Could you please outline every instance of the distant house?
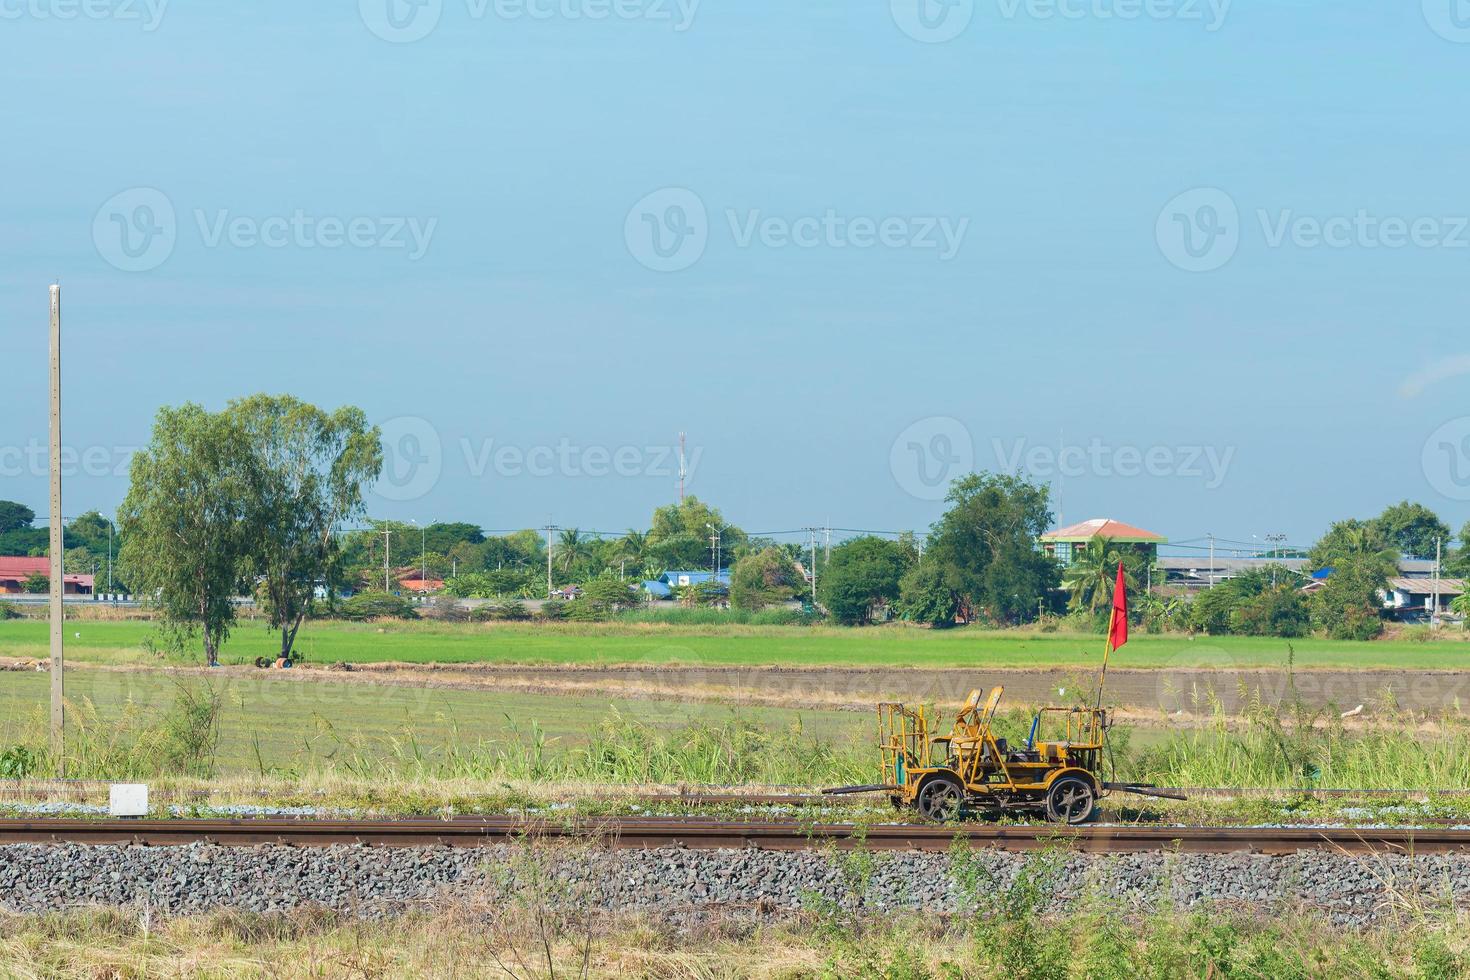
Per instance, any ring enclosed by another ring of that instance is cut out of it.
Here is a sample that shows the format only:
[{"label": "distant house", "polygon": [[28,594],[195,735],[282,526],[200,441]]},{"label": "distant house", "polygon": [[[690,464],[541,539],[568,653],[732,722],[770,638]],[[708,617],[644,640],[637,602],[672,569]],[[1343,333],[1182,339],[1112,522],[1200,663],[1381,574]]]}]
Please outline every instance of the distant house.
[{"label": "distant house", "polygon": [[1168,542],[1165,536],[1111,519],[1093,519],[1042,534],[1039,540],[1042,549],[1064,566],[1070,566],[1093,539],[1106,539],[1113,545],[1132,545],[1145,554],[1150,561],[1156,559],[1158,545]]},{"label": "distant house", "polygon": [[655,599],[672,599],[678,589],[701,584],[715,580],[728,589],[730,582],[730,569],[721,569],[717,578],[711,571],[666,571],[658,579],[642,581],[641,587]]},{"label": "distant house", "polygon": [[[35,575],[49,576],[49,557],[22,557],[0,556],[0,594],[24,594],[26,582]],[[73,595],[92,595],[94,588],[94,575],[65,574],[63,578],[63,593]]]},{"label": "distant house", "polygon": [[445,585],[444,580],[434,579],[423,579],[416,577],[400,579],[398,584],[403,591],[411,593],[426,594],[441,591]]},{"label": "distant house", "polygon": [[[1465,581],[1461,579],[1431,579],[1400,576],[1390,578],[1383,594],[1385,608],[1398,613],[1422,612],[1427,614],[1432,608],[1441,613],[1447,611],[1451,601],[1466,591]],[[1437,608],[1435,604],[1436,594],[1438,598]]]}]

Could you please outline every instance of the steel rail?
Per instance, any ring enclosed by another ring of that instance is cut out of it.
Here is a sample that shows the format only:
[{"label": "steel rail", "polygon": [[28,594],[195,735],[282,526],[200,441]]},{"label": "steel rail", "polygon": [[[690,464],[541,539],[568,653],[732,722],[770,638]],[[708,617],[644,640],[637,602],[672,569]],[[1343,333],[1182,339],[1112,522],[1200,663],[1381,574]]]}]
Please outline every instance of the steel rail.
[{"label": "steel rail", "polygon": [[402,847],[485,846],[525,839],[592,842],[617,847],[647,848],[677,846],[695,849],[742,848],[797,850],[826,846],[888,850],[944,851],[961,839],[972,846],[1021,851],[1060,846],[1085,853],[1118,853],[1167,850],[1201,853],[1251,852],[1277,855],[1315,849],[1354,853],[1470,853],[1470,830],[1431,828],[1293,828],[1087,826],[1083,827],[960,825],[745,823],[692,819],[587,819],[564,822],[513,817],[466,817],[454,819],[347,820],[249,819],[218,820],[38,819],[0,819],[0,843],[175,846],[202,843],[224,846],[284,845],[313,847],[346,844]]}]

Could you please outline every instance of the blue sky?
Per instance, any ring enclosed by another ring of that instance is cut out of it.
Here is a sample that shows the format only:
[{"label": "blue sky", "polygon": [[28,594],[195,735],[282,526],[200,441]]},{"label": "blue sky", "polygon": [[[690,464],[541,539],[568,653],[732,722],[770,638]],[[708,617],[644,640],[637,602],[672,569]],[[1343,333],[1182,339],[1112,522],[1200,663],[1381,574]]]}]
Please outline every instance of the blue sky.
[{"label": "blue sky", "polygon": [[749,0],[344,0],[272,5],[105,0],[3,0],[0,291],[9,396],[0,424],[0,497],[44,501],[45,338],[46,284],[63,282],[66,319],[65,442],[77,452],[65,510],[113,509],[126,491],[122,463],[160,405],[282,390],[325,405],[356,404],[388,429],[394,478],[371,503],[381,517],[476,520],[490,529],[555,523],[619,530],[676,495],[671,445],[688,431],[695,491],[747,528],[924,528],[941,510],[934,487],[967,465],[1061,479],[1063,517],[1114,516],[1181,539],[1282,534],[1306,543],[1333,519],[1419,498],[1457,527],[1470,517],[1469,204],[1463,98],[1470,67],[1470,4],[1171,0],[881,0],[796,4]]}]

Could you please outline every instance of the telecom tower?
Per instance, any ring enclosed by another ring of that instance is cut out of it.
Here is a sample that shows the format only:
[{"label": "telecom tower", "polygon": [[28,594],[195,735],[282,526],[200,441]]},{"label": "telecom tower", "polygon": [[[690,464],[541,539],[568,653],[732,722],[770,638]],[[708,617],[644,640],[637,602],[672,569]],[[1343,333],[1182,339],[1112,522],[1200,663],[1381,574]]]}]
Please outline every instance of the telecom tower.
[{"label": "telecom tower", "polygon": [[687,476],[686,455],[686,432],[679,432],[679,460],[678,467],[679,489],[679,503],[684,503]]}]

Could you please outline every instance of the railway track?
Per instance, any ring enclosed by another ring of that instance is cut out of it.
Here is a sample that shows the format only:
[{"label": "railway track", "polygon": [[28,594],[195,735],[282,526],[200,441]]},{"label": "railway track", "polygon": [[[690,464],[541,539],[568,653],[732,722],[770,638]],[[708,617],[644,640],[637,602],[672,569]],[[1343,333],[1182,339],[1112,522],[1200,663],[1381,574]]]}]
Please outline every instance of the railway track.
[{"label": "railway track", "polygon": [[130,844],[160,846],[206,843],[223,846],[273,844],[312,847],[346,844],[395,847],[486,846],[524,839],[593,842],[629,849],[680,846],[695,849],[740,848],[795,850],[823,847],[944,851],[962,837],[973,846],[1023,851],[1062,845],[1083,853],[1120,853],[1167,850],[1201,853],[1250,852],[1276,855],[1314,849],[1348,853],[1470,853],[1470,830],[1427,828],[1238,828],[1095,826],[1082,827],[963,825],[956,826],[887,824],[861,827],[847,824],[741,823],[684,818],[583,820],[562,822],[511,817],[464,817],[455,819],[343,820],[252,819],[224,820],[130,820],[36,819],[0,820],[0,845],[26,843]]},{"label": "railway track", "polygon": [[[1192,798],[1262,798],[1306,796],[1326,799],[1447,798],[1470,798],[1470,789],[1442,790],[1406,789],[1347,789],[1335,788],[1301,789],[1184,787],[1165,790]],[[820,794],[757,794],[693,791],[685,793],[629,794],[622,800],[653,805],[717,806],[831,806],[842,798]],[[95,797],[105,801],[110,782],[89,780],[0,780],[0,802],[10,798],[21,800],[34,796],[71,797],[79,800]],[[153,798],[160,802],[206,802],[214,795],[208,790],[153,790]],[[880,793],[846,797],[852,800],[882,801]],[[267,799],[271,794],[263,789],[257,796]],[[251,794],[234,791],[237,796]]]}]

